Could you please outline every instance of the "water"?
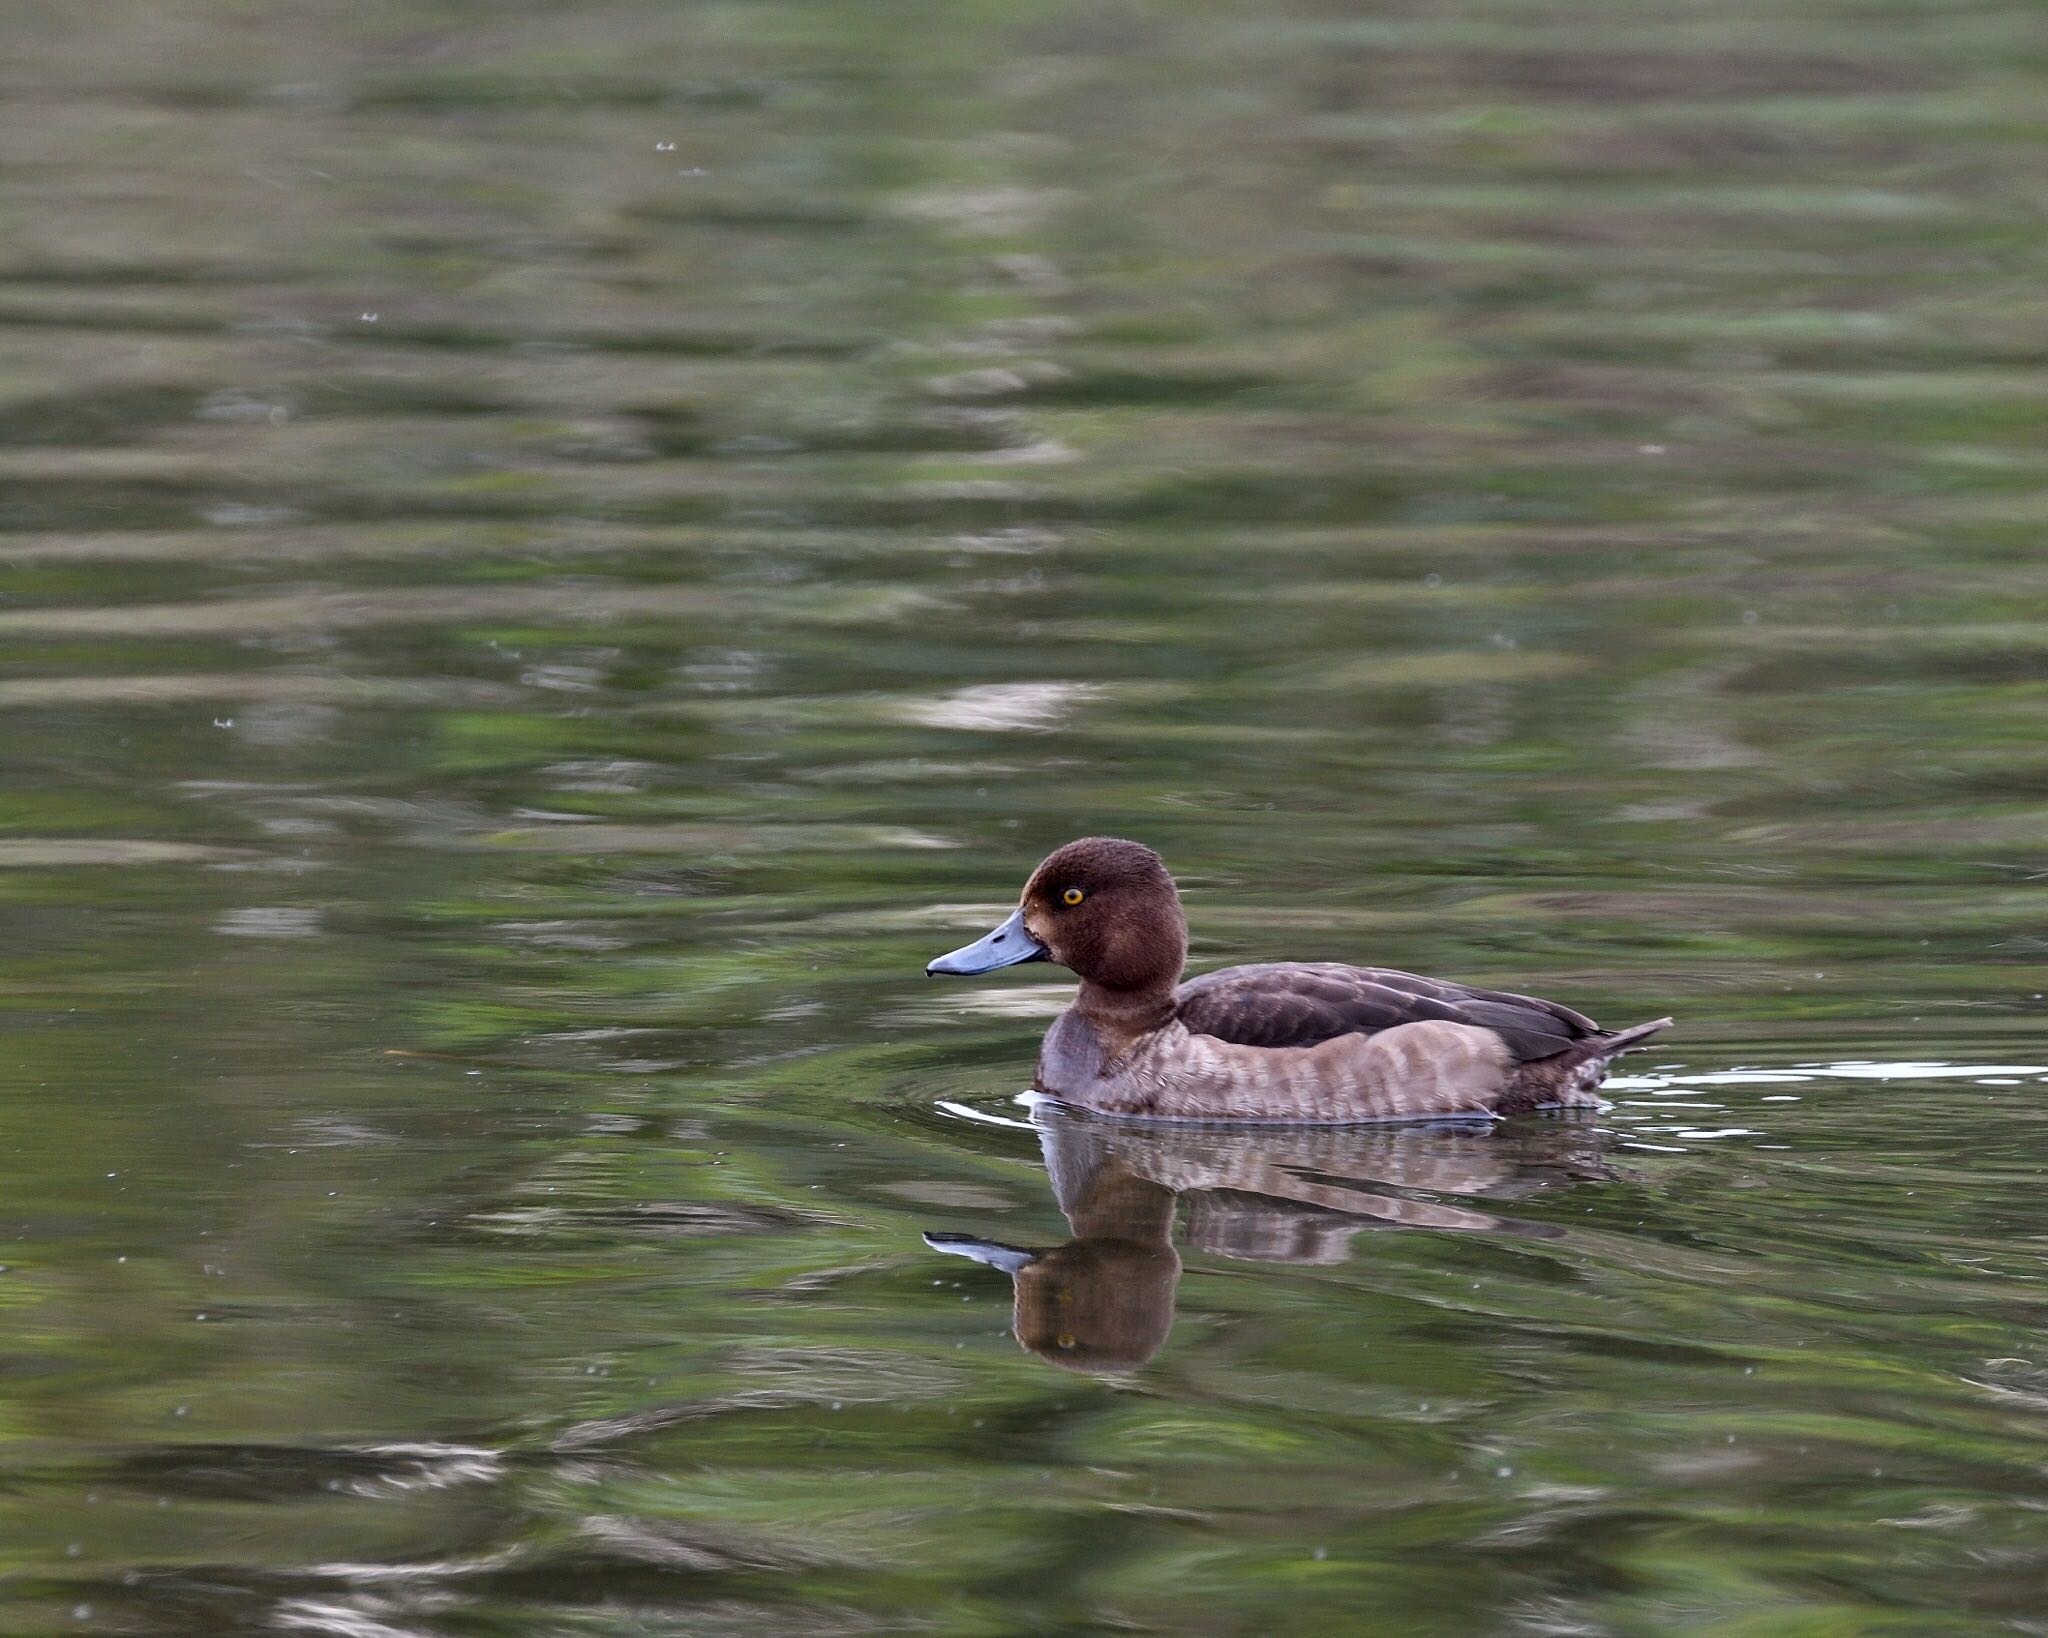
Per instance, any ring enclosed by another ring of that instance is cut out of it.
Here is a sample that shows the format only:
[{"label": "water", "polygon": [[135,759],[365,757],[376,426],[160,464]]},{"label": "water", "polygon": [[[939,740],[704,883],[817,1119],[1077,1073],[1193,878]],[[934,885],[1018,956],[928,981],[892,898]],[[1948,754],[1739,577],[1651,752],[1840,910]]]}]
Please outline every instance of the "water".
[{"label": "water", "polygon": [[[2048,1631],[2043,778],[2048,71],[2034,10],[2015,4],[1317,6],[482,5],[408,0],[336,8],[118,1],[8,8],[0,106],[0,1008],[0,1629],[12,1634],[1276,1633],[1861,1635]],[[1043,850],[1085,829],[1144,837],[1182,874],[1200,966],[1283,956],[1368,960],[1547,992],[1613,1022],[1678,1015],[1596,1121],[1251,1139],[1040,1128],[1016,1098],[1063,988],[1042,969],[941,987],[920,966],[990,923]],[[926,1233],[1049,1253],[1013,1282]]]}]

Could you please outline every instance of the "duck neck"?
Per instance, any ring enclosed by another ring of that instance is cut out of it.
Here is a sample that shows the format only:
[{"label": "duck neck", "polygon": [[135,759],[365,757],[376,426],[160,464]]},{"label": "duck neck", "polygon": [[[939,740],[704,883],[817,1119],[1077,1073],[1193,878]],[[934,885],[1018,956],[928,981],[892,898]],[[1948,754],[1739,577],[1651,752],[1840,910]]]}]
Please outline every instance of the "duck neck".
[{"label": "duck neck", "polygon": [[1160,1028],[1172,1018],[1175,1008],[1173,982],[1169,979],[1132,989],[1113,988],[1084,978],[1076,996],[1075,1009],[1106,1037],[1124,1041]]}]

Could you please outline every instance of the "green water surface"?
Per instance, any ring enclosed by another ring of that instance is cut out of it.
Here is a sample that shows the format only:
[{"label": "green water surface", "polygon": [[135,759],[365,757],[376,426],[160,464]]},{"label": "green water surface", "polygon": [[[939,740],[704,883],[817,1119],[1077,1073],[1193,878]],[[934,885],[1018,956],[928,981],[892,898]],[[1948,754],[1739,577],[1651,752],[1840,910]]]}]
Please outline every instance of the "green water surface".
[{"label": "green water surface", "polygon": [[[428,1638],[928,1632],[1819,1637],[2048,1632],[2048,26],[2025,0],[1270,0],[504,0],[7,0],[0,46],[0,1632]],[[1181,875],[1199,968],[1282,957],[1365,960],[1553,995],[1615,1024],[1678,1015],[1596,1120],[1339,1134],[1101,1133],[1015,1101],[1066,988],[1047,967],[940,986],[920,967],[998,918],[1042,851],[1087,830],[1150,841]],[[927,1231],[1047,1253],[1017,1288],[1002,1270],[928,1248]]]}]

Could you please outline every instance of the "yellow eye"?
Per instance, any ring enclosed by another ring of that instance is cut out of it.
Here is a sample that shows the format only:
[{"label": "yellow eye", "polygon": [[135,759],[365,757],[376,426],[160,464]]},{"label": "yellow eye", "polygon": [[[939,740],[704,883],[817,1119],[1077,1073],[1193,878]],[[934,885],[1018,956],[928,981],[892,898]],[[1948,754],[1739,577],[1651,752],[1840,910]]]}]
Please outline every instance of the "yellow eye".
[{"label": "yellow eye", "polygon": [[1085,897],[1083,890],[1071,886],[1063,892],[1062,897],[1064,903],[1070,906],[1077,905],[1082,902]]}]

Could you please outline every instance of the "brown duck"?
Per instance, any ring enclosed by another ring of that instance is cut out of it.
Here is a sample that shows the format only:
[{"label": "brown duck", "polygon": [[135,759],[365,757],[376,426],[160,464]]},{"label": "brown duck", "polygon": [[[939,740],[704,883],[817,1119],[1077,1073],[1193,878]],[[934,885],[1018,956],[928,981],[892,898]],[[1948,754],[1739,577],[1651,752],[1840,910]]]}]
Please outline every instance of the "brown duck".
[{"label": "brown duck", "polygon": [[1174,881],[1156,852],[1131,840],[1090,836],[1056,849],[1032,874],[1017,910],[984,938],[929,963],[928,975],[974,975],[1029,961],[1050,960],[1071,969],[1082,981],[1074,1003],[1051,1027],[1040,1050],[1035,1079],[1040,1091],[1079,1107],[1127,1117],[1329,1123],[1519,1113],[1540,1108],[1593,1105],[1612,1058],[1671,1023],[1666,1017],[1612,1033],[1560,1003],[1381,969],[1329,963],[1277,963],[1233,967],[1180,982],[1187,951],[1186,923]]}]

